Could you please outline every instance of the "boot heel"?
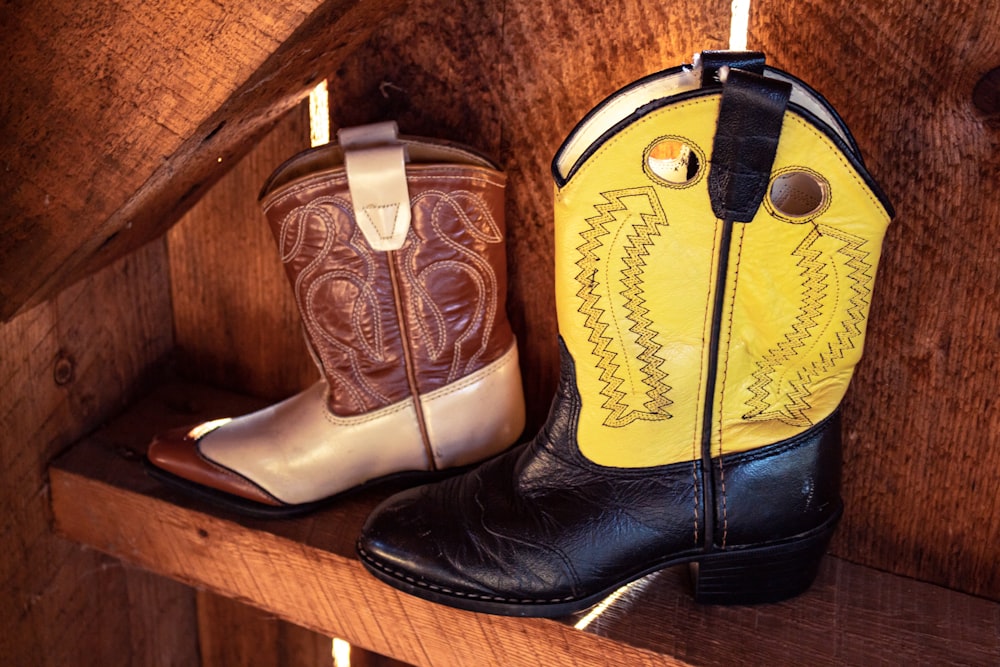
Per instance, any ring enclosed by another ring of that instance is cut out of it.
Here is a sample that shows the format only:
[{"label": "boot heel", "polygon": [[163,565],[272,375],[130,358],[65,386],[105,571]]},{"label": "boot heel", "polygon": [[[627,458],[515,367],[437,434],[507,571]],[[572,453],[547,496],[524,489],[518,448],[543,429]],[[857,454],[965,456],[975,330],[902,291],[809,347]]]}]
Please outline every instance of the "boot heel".
[{"label": "boot heel", "polygon": [[694,598],[698,603],[733,605],[769,603],[787,599],[805,592],[813,582],[833,531],[833,525],[790,542],[763,547],[730,550],[711,553],[690,564]]}]

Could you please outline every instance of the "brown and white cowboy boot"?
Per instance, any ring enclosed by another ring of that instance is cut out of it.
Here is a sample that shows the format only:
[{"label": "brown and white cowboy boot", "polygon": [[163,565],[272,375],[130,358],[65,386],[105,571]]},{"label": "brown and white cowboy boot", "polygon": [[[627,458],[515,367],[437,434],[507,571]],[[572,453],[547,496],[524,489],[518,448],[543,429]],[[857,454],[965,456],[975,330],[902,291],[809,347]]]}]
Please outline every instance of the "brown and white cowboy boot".
[{"label": "brown and white cowboy boot", "polygon": [[394,122],[340,130],[339,143],[305,151],[278,168],[262,190],[262,205],[278,245],[302,317],[306,340],[323,377],[317,384],[280,403],[249,415],[171,431],[155,438],[146,455],[153,475],[248,513],[267,516],[293,515],[310,510],[340,493],[375,480],[403,476],[421,479],[484,460],[513,444],[524,427],[524,407],[516,343],[505,312],[506,276],[504,202],[505,177],[489,160],[470,149],[450,143],[397,136]]},{"label": "brown and white cowboy boot", "polygon": [[533,440],[460,476],[399,493],[376,508],[361,531],[359,554],[369,571],[392,586],[433,601],[474,611],[521,616],[556,616],[584,610],[627,583],[671,565],[690,564],[697,600],[724,603],[778,601],[808,588],[842,511],[840,405],[862,351],[873,283],[891,207],[870,176],[844,123],[816,92],[784,72],[764,66],[763,54],[707,53],[698,66],[676,68],[642,79],[606,99],[575,128],[555,157],[555,288],[562,360],[560,384],[547,422]]}]

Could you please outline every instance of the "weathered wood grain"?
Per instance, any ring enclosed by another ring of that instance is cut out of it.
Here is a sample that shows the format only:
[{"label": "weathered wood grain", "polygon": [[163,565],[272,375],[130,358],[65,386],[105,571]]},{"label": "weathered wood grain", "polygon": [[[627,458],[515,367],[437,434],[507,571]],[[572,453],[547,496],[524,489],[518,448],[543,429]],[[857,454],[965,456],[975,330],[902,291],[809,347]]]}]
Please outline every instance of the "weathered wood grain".
[{"label": "weathered wood grain", "polygon": [[[369,509],[392,489],[356,494],[312,516],[286,521],[244,520],[161,486],[143,474],[137,458],[152,432],[174,423],[228,413],[241,405],[240,397],[188,384],[162,388],[103,430],[80,443],[51,469],[56,530],[129,562],[253,605],[314,630],[417,665],[458,665],[693,664],[989,664],[1000,652],[1000,604],[828,558],[812,591],[792,601],[756,607],[708,607],[695,605],[687,593],[684,570],[671,570],[641,580],[581,631],[573,627],[584,615],[557,620],[503,618],[459,611],[402,594],[369,576],[354,556],[354,538]],[[85,505],[74,500],[84,494],[91,500]],[[260,402],[242,402],[246,410]]]},{"label": "weathered wood grain", "polygon": [[48,297],[95,269],[159,236],[282,115],[302,97],[321,72],[354,48],[378,21],[400,6],[400,1],[335,0],[300,2],[250,2],[231,7],[206,0],[178,4],[164,0],[120,3],[104,0],[90,3],[56,2],[9,5],[4,8],[5,51],[9,62],[0,75],[6,101],[0,119],[0,162],[3,166],[0,195],[6,206],[0,229],[0,320]]},{"label": "weathered wood grain", "polygon": [[147,383],[172,346],[165,244],[161,239],[65,291],[58,298],[30,310],[0,327],[0,505],[4,509],[0,530],[0,587],[4,592],[4,604],[0,606],[0,656],[6,665],[190,665],[196,658],[193,594],[186,587],[62,540],[50,532],[49,486],[46,471],[51,458],[123,408]]},{"label": "weathered wood grain", "polygon": [[866,353],[845,406],[845,496],[848,510],[833,549],[847,558],[1000,600],[1000,400],[996,379],[1000,371],[1000,259],[995,250],[1000,244],[1000,129],[974,107],[973,91],[979,78],[1000,63],[1000,4],[986,0],[943,2],[784,3],[765,0],[753,4],[750,45],[766,48],[775,63],[807,79],[829,98],[853,130],[869,165],[896,205],[899,214],[888,232],[873,303]]},{"label": "weathered wood grain", "polygon": [[181,374],[211,384],[274,399],[283,398],[309,385],[319,377],[303,339],[301,320],[272,235],[257,202],[256,194],[275,167],[309,145],[308,105],[300,104],[217,184],[210,189],[167,235],[175,332],[177,369]]}]

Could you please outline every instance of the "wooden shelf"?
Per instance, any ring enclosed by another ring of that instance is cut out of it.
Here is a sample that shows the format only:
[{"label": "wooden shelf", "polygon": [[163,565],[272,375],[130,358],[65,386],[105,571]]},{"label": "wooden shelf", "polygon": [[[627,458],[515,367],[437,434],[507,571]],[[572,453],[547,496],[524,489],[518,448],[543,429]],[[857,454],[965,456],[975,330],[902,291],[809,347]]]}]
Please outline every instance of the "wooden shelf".
[{"label": "wooden shelf", "polygon": [[56,532],[142,568],[260,607],[291,622],[416,665],[495,665],[515,666],[605,664],[646,665],[779,664],[994,664],[1000,652],[1000,604],[862,567],[833,557],[826,559],[817,583],[807,594],[786,603],[753,607],[711,607],[695,605],[687,593],[683,568],[655,574],[631,587],[583,629],[576,628],[583,615],[554,620],[495,617],[451,609],[402,594],[370,577],[354,556],[354,538],[368,511],[394,488],[354,495],[310,517],[281,521],[248,519],[217,509],[162,486],[144,474],[140,459],[151,434],[163,428],[256,409],[260,401],[191,384],[168,384],[157,389],[103,429],[78,443],[52,465],[49,475]]}]

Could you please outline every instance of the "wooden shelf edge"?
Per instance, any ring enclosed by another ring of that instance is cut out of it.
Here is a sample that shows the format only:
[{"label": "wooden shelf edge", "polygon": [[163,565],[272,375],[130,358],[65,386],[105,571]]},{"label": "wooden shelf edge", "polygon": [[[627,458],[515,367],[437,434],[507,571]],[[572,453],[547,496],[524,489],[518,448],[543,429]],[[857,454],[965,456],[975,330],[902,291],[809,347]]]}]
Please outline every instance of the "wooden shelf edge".
[{"label": "wooden shelf edge", "polygon": [[260,402],[194,385],[166,385],[138,403],[108,427],[77,444],[49,468],[55,530],[63,536],[150,571],[260,607],[291,622],[396,659],[419,665],[500,664],[514,666],[601,664],[693,665],[725,662],[827,664],[912,660],[987,664],[1000,653],[1000,604],[828,558],[813,590],[791,602],[757,607],[702,607],[690,601],[679,573],[667,571],[640,582],[582,631],[573,626],[580,617],[556,620],[506,618],[460,611],[405,595],[372,578],[354,557],[353,540],[368,511],[392,489],[355,496],[308,517],[280,522],[241,518],[164,488],[142,473],[141,456],[152,432],[175,425],[255,409]]},{"label": "wooden shelf edge", "polygon": [[[138,494],[124,495],[120,490],[64,470],[52,470],[54,508],[58,533],[139,567],[264,609],[290,622],[414,665],[502,664],[507,665],[574,665],[600,662],[602,656],[619,655],[630,665],[689,664],[628,646],[551,621],[477,616],[405,596],[373,579],[356,560],[215,517]],[[102,508],[118,508],[113,515]]]}]

